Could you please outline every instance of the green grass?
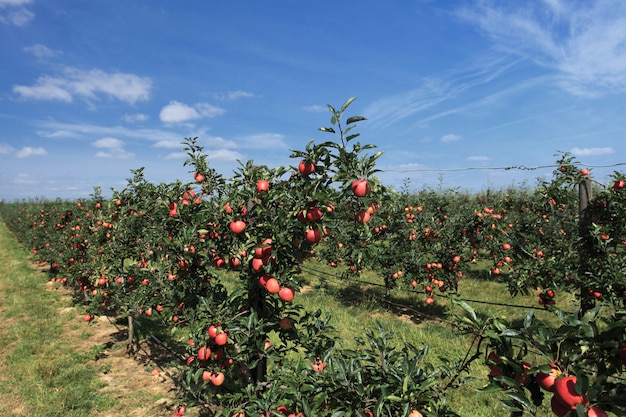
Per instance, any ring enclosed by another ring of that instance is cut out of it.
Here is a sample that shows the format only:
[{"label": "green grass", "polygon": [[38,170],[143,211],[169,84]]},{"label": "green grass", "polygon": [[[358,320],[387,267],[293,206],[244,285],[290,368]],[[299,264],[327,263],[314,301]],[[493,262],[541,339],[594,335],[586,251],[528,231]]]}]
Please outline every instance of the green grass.
[{"label": "green grass", "polygon": [[115,404],[114,400],[98,393],[98,388],[102,386],[97,377],[98,370],[90,364],[88,356],[77,352],[65,336],[64,324],[74,318],[69,314],[60,314],[61,308],[67,306],[58,294],[47,290],[41,273],[30,267],[26,251],[16,244],[4,224],[0,221],[0,316],[2,320],[0,327],[0,415],[41,417],[54,416],[90,416],[101,410],[110,408]]},{"label": "green grass", "polygon": [[[462,315],[461,309],[453,306],[446,294],[437,294],[435,304],[425,305],[425,294],[404,289],[392,290],[388,304],[385,300],[385,289],[380,286],[381,280],[373,274],[365,273],[356,281],[341,280],[338,270],[311,260],[305,264],[303,275],[306,290],[295,299],[308,310],[313,311],[319,308],[332,318],[330,322],[347,347],[355,347],[354,336],[364,335],[367,329],[374,329],[377,321],[388,331],[393,332],[398,347],[405,342],[418,346],[429,345],[429,361],[440,364],[443,358],[450,360],[461,360],[468,352],[473,338],[461,334],[454,326],[453,312]],[[539,308],[537,294],[511,297],[503,284],[492,280],[487,280],[478,272],[482,269],[478,266],[460,282],[460,294],[463,299],[481,301],[490,303],[467,301],[479,315],[500,317],[509,320],[518,319],[531,309],[540,317],[550,320],[550,315]],[[479,360],[471,366],[470,373],[476,380],[457,389],[450,390],[448,399],[454,410],[464,417],[494,417],[508,414],[499,404],[500,395],[481,393],[477,390],[487,384],[487,367]],[[539,411],[539,415],[552,415],[546,402],[546,406]],[[570,300],[572,296],[563,296],[565,300]]]}]

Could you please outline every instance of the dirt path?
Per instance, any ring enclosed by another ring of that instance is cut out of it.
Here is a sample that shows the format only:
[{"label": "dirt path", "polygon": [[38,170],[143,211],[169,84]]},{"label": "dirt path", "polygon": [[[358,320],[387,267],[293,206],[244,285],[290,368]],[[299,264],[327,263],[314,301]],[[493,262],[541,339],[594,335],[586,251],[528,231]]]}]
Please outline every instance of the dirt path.
[{"label": "dirt path", "polygon": [[[114,409],[98,413],[97,416],[106,417],[126,416],[131,417],[168,417],[176,413],[182,402],[174,380],[177,372],[170,364],[177,359],[166,349],[153,340],[141,341],[134,356],[127,355],[126,346],[128,334],[126,327],[118,324],[114,318],[103,316],[97,317],[89,323],[82,321],[82,313],[75,307],[64,307],[59,313],[76,317],[66,324],[66,338],[70,339],[77,351],[87,353],[93,358],[93,363],[100,371],[100,378],[104,386],[102,390],[108,395],[116,399],[118,405]],[[47,289],[58,293],[67,300],[67,306],[71,303],[71,293],[59,283],[48,282]],[[204,417],[212,415],[208,409],[201,407],[187,407],[184,417]]]}]

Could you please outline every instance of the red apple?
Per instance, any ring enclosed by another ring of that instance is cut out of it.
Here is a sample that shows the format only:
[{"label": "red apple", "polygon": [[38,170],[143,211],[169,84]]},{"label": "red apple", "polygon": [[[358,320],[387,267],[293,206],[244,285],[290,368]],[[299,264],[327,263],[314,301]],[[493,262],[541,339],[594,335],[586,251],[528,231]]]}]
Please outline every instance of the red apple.
[{"label": "red apple", "polygon": [[236,234],[240,234],[244,231],[246,227],[246,223],[244,221],[240,220],[236,220],[231,222],[229,227],[232,232]]},{"label": "red apple", "polygon": [[311,228],[306,231],[305,237],[307,241],[314,244],[320,242],[322,237],[322,233],[320,229],[318,228]]},{"label": "red apple", "polygon": [[294,290],[290,287],[282,287],[279,292],[279,296],[282,300],[286,302],[292,302],[295,296]]},{"label": "red apple", "polygon": [[351,184],[351,188],[354,195],[358,197],[364,197],[369,193],[371,188],[369,183],[367,180],[363,179],[359,179],[355,181]]},{"label": "red apple", "polygon": [[590,417],[608,417],[608,414],[603,410],[596,406],[591,406],[587,411],[587,416]]},{"label": "red apple", "polygon": [[556,416],[559,417],[564,417],[570,410],[570,408],[566,405],[561,402],[557,395],[553,395],[551,399],[550,406],[551,404],[551,409]]},{"label": "red apple", "polygon": [[261,179],[262,180],[258,180],[256,188],[257,192],[265,192],[269,190],[269,184],[267,180]]},{"label": "red apple", "polygon": [[585,396],[578,393],[575,388],[576,382],[576,376],[566,376],[568,377],[559,378],[555,381],[554,388],[555,396],[557,396],[560,402],[571,408],[573,408],[578,404],[585,402]]},{"label": "red apple", "polygon": [[301,175],[306,176],[307,176],[315,172],[315,167],[316,169],[315,163],[306,160],[302,160],[299,164],[298,168]]}]

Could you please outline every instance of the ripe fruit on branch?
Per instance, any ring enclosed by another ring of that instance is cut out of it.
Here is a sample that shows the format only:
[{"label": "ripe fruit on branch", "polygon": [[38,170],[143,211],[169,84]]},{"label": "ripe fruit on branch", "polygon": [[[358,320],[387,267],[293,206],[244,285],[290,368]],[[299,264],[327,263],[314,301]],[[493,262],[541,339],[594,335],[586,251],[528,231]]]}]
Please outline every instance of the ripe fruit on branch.
[{"label": "ripe fruit on branch", "polygon": [[173,202],[169,204],[169,216],[172,217],[176,216],[177,214],[177,204]]},{"label": "ripe fruit on branch", "polygon": [[357,197],[365,197],[370,191],[371,187],[369,183],[366,179],[357,179],[359,180],[355,180],[351,185],[351,187],[353,194]]},{"label": "ripe fruit on branch", "polygon": [[591,406],[587,411],[587,416],[590,417],[608,417],[608,414],[603,410],[596,406]]},{"label": "ripe fruit on branch", "polygon": [[305,236],[306,240],[310,243],[315,244],[321,241],[322,237],[322,233],[320,229],[316,227],[312,228],[307,229]]},{"label": "ripe fruit on branch", "polygon": [[306,211],[306,220],[309,222],[315,222],[320,221],[323,215],[322,211],[318,208],[314,206],[309,206]]},{"label": "ripe fruit on branch", "polygon": [[246,227],[246,223],[244,221],[240,220],[235,220],[230,223],[229,227],[232,232],[236,234],[242,234]]},{"label": "ripe fruit on branch", "polygon": [[282,300],[286,302],[290,302],[294,300],[295,296],[295,294],[294,290],[290,287],[285,287],[281,288],[278,294],[281,299]]},{"label": "ripe fruit on branch", "polygon": [[227,333],[223,332],[221,332],[216,335],[214,339],[216,344],[219,346],[223,346],[227,344],[228,342],[228,337]]},{"label": "ripe fruit on branch", "polygon": [[547,373],[540,372],[536,374],[536,380],[540,387],[547,391],[552,392],[554,391],[554,385],[556,380],[561,373],[561,372],[556,366],[552,366],[552,369]]},{"label": "ripe fruit on branch", "polygon": [[275,294],[280,292],[280,285],[277,279],[272,277],[271,277],[266,281],[265,286],[266,290],[271,293]]},{"label": "ripe fruit on branch", "polygon": [[563,404],[557,395],[553,395],[550,402],[552,412],[558,417],[563,417],[567,414],[569,413],[570,409],[567,405]]},{"label": "ripe fruit on branch", "polygon": [[206,177],[201,173],[199,172],[195,172],[194,175],[194,179],[198,182],[202,182],[204,181]]},{"label": "ripe fruit on branch", "polygon": [[307,176],[315,172],[315,163],[306,160],[302,160],[299,164],[298,168],[301,175],[306,176]]},{"label": "ripe fruit on branch", "polygon": [[210,359],[211,355],[211,349],[205,346],[203,346],[198,349],[197,358],[202,361]]},{"label": "ripe fruit on branch", "polygon": [[566,376],[568,377],[559,378],[555,381],[554,388],[555,396],[557,396],[561,403],[571,408],[575,408],[576,404],[580,404],[585,402],[585,395],[582,395],[577,392],[575,387],[576,383],[576,376]]},{"label": "ripe fruit on branch", "polygon": [[214,386],[219,386],[223,384],[224,383],[225,377],[223,373],[221,372],[215,372],[217,373],[213,373],[211,377],[211,381]]},{"label": "ripe fruit on branch", "polygon": [[362,224],[366,223],[370,221],[371,216],[368,210],[364,209],[365,210],[361,210],[355,214],[355,218],[358,223]]},{"label": "ripe fruit on branch", "polygon": [[207,330],[209,337],[214,338],[215,338],[220,331],[219,327],[211,324]]},{"label": "ripe fruit on branch", "polygon": [[279,327],[283,330],[289,330],[292,326],[291,320],[287,317],[283,317],[279,322]]},{"label": "ripe fruit on branch", "polygon": [[261,179],[262,180],[258,180],[256,188],[257,192],[264,192],[269,190],[269,184],[267,180]]}]

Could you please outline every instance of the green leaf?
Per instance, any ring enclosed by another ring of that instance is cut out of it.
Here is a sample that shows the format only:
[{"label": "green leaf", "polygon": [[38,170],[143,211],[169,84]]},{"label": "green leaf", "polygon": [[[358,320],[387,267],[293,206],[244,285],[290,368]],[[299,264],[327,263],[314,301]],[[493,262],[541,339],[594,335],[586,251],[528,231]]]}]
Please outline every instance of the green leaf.
[{"label": "green leaf", "polygon": [[510,392],[506,392],[506,395],[511,398],[518,403],[529,409],[531,408],[531,404],[527,397],[519,392],[512,391]]},{"label": "green leaf", "polygon": [[522,334],[520,331],[513,329],[507,329],[500,333],[500,336],[515,338],[518,338],[522,336]]},{"label": "green leaf", "polygon": [[317,130],[319,130],[324,132],[335,133],[336,133],[335,130],[331,127],[322,127]]},{"label": "green leaf", "polygon": [[357,97],[352,97],[345,101],[340,110],[341,113],[343,113],[347,108]]},{"label": "green leaf", "polygon": [[457,299],[453,299],[453,303],[458,305],[471,317],[473,322],[476,323],[477,321],[477,317],[475,312],[465,301]]},{"label": "green leaf", "polygon": [[385,398],[390,401],[398,402],[402,401],[402,398],[398,396],[394,395],[390,395]]},{"label": "green leaf", "polygon": [[368,120],[364,117],[360,116],[352,116],[346,120],[346,124],[349,124],[354,123],[359,121]]}]

